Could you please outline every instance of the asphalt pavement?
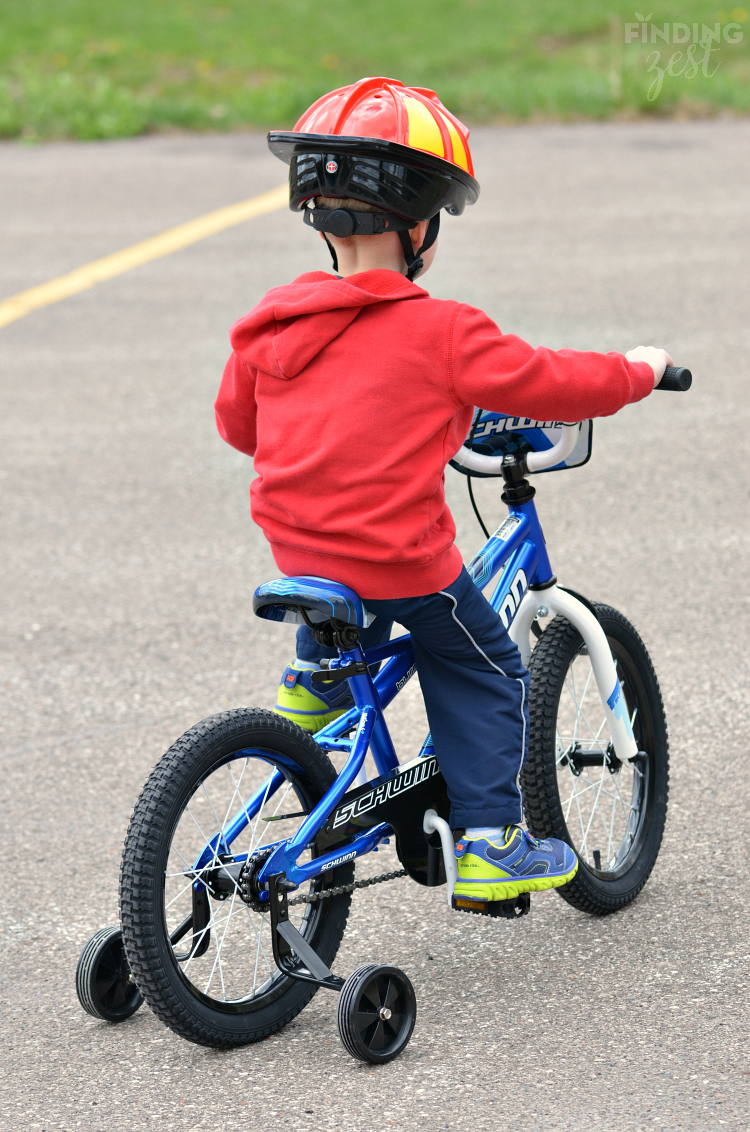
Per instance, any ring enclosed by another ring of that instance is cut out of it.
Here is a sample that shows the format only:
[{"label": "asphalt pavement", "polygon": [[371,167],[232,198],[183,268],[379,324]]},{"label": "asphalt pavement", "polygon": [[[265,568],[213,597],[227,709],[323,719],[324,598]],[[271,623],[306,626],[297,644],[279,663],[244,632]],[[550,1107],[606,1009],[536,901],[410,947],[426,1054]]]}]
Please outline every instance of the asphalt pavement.
[{"label": "asphalt pavement", "polygon": [[[74,970],[83,943],[97,928],[117,921],[118,866],[125,829],[140,787],[162,751],[192,723],[232,705],[272,706],[279,673],[293,655],[293,631],[252,617],[254,586],[277,573],[264,539],[248,517],[250,461],[223,445],[215,430],[211,405],[228,351],[228,328],[270,287],[327,263],[323,244],[286,210],[251,221],[11,324],[0,332],[2,831],[0,1128],[11,1130],[207,1129],[213,1132],[300,1129],[598,1132],[605,1129],[750,1129],[748,804],[749,492],[750,121],[725,120],[480,129],[472,136],[481,200],[460,219],[445,218],[428,289],[481,306],[505,329],[545,346],[603,350],[659,344],[696,375],[689,395],[658,394],[595,425],[593,459],[580,470],[539,477],[537,499],[554,568],[562,583],[622,610],[635,623],[651,652],[666,701],[673,758],[667,834],[653,876],[634,905],[608,919],[587,918],[552,893],[533,897],[531,915],[514,924],[450,913],[441,890],[426,890],[404,879],[358,893],[335,969],[345,974],[364,961],[395,963],[411,975],[420,1005],[414,1037],[402,1057],[380,1069],[355,1064],[336,1038],[334,996],[322,991],[291,1025],[272,1039],[225,1054],[187,1044],[144,1008],[123,1025],[110,1026],[84,1015],[74,993]],[[191,218],[274,187],[285,173],[258,135],[159,137],[107,143],[0,147],[0,297],[6,297]],[[426,727],[417,684],[411,682],[390,713],[401,759],[416,755]],[[466,559],[482,541],[460,477],[448,470],[448,492]],[[489,522],[502,515],[498,485],[485,480],[476,491]],[[379,443],[363,419],[357,444]]]}]

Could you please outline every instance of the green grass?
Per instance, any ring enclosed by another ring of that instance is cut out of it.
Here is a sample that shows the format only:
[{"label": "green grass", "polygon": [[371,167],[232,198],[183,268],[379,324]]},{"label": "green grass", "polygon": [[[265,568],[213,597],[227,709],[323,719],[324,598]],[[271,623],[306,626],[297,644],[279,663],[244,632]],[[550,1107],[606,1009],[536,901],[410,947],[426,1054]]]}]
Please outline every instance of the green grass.
[{"label": "green grass", "polygon": [[649,53],[660,48],[662,67],[679,47],[624,42],[624,22],[637,20],[632,8],[602,0],[127,0],[0,0],[0,137],[105,139],[173,128],[196,130],[290,127],[308,104],[327,90],[369,74],[388,74],[409,84],[433,87],[452,110],[471,122],[544,118],[595,118],[644,113],[687,115],[750,111],[750,22],[742,9],[717,10],[715,4],[686,0],[645,8],[655,24],[742,21],[744,35],[738,45],[723,43],[710,62],[711,76],[666,75],[657,97],[647,97],[656,72],[647,73]]}]

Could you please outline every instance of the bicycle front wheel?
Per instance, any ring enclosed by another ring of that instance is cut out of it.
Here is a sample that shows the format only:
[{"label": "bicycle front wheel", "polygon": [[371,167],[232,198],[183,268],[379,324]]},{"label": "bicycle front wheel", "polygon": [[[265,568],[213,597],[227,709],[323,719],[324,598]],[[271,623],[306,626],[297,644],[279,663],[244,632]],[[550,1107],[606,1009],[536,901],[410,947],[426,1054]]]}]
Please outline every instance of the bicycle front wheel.
[{"label": "bicycle front wheel", "polygon": [[[124,847],[120,893],[122,929],[129,964],[139,990],[159,1018],[180,1035],[198,1044],[226,1048],[260,1040],[287,1024],[309,1002],[317,988],[282,974],[274,965],[268,913],[245,884],[241,871],[248,856],[291,836],[300,825],[299,813],[309,813],[337,776],[331,761],[305,731],[272,712],[241,708],[215,715],[194,726],[166,752],[148,779],[133,814]],[[344,932],[351,896],[343,893],[290,909],[290,919],[327,965],[332,963]],[[348,863],[310,882],[313,891],[352,883],[353,863]]]},{"label": "bicycle front wheel", "polygon": [[526,821],[531,832],[537,837],[554,837],[567,841],[579,856],[579,869],[573,881],[556,891],[578,910],[601,915],[616,911],[633,901],[646,883],[658,856],[666,820],[668,788],[668,745],[666,721],[658,683],[648,652],[633,626],[619,612],[605,605],[594,606],[610,646],[641,757],[624,764],[617,760],[586,647],[578,631],[564,618],[557,616],[538,640],[530,664],[530,749],[522,777]]}]

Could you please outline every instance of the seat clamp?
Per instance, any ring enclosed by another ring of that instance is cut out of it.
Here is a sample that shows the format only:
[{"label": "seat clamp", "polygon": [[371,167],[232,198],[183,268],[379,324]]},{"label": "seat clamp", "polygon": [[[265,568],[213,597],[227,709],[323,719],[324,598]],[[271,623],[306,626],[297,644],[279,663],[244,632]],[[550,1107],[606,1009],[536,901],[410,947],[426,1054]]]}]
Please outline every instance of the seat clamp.
[{"label": "seat clamp", "polygon": [[341,668],[318,671],[312,673],[311,678],[312,683],[327,683],[344,680],[357,675],[366,675],[368,670],[366,662],[360,661]]}]

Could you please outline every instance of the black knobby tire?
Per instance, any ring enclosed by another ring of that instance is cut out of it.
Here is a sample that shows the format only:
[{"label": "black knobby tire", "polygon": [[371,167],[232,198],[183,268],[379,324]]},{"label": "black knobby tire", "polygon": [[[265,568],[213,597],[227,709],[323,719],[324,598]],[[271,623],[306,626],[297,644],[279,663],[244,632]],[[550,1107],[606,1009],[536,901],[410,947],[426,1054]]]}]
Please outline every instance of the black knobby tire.
[{"label": "black knobby tire", "polygon": [[84,1010],[93,1017],[113,1023],[123,1022],[132,1016],[142,1004],[143,998],[131,975],[125,952],[121,930],[118,926],[99,929],[87,942],[80,956],[76,972],[76,990],[79,1001]]},{"label": "black knobby tire", "polygon": [[[332,763],[307,732],[274,713],[257,709],[239,709],[212,716],[191,728],[162,757],[144,787],[129,826],[122,862],[120,896],[122,926],[128,958],[138,985],[153,1012],[175,1032],[196,1043],[217,1048],[229,1048],[262,1039],[287,1025],[311,999],[318,988],[280,974],[273,963],[268,915],[239,900],[239,885],[221,901],[203,897],[212,923],[194,943],[194,958],[189,958],[193,933],[174,928],[185,910],[190,918],[190,878],[185,895],[179,868],[189,879],[201,849],[219,829],[226,830],[232,814],[248,804],[247,794],[267,775],[275,768],[284,775],[283,786],[268,798],[268,806],[281,794],[275,810],[309,812],[337,777]],[[294,909],[299,929],[327,965],[331,965],[344,933],[351,896],[345,893]],[[311,882],[313,890],[352,883],[355,866],[350,862]],[[290,836],[299,826],[299,818],[270,825],[274,842]],[[259,825],[260,811],[246,849],[253,852],[262,841]],[[210,794],[228,780],[220,810],[215,806]],[[194,838],[185,853],[176,843],[183,830]],[[220,845],[200,875],[208,880]],[[181,942],[170,943],[170,935],[178,935]],[[250,837],[252,821],[242,836]],[[228,953],[228,932],[234,952]],[[218,962],[222,981],[215,977]]]},{"label": "black knobby tire", "polygon": [[[566,901],[581,911],[602,916],[630,904],[643,888],[657,860],[666,820],[668,793],[668,742],[666,721],[659,686],[648,652],[633,626],[616,610],[603,604],[594,607],[610,644],[638,747],[647,756],[620,766],[612,756],[609,734],[583,640],[571,623],[559,616],[552,621],[536,645],[530,663],[530,737],[528,758],[522,776],[527,826],[536,837],[558,837],[572,846],[579,856],[579,871],[569,884],[557,890]],[[575,739],[583,755],[608,751],[602,766],[582,766],[575,761]]]},{"label": "black knobby tire", "polygon": [[412,984],[403,971],[391,966],[367,964],[355,970],[347,979],[341,991],[337,1014],[337,1025],[343,1045],[354,1058],[373,1064],[384,1064],[399,1055],[410,1040],[416,1020],[416,998]]}]

